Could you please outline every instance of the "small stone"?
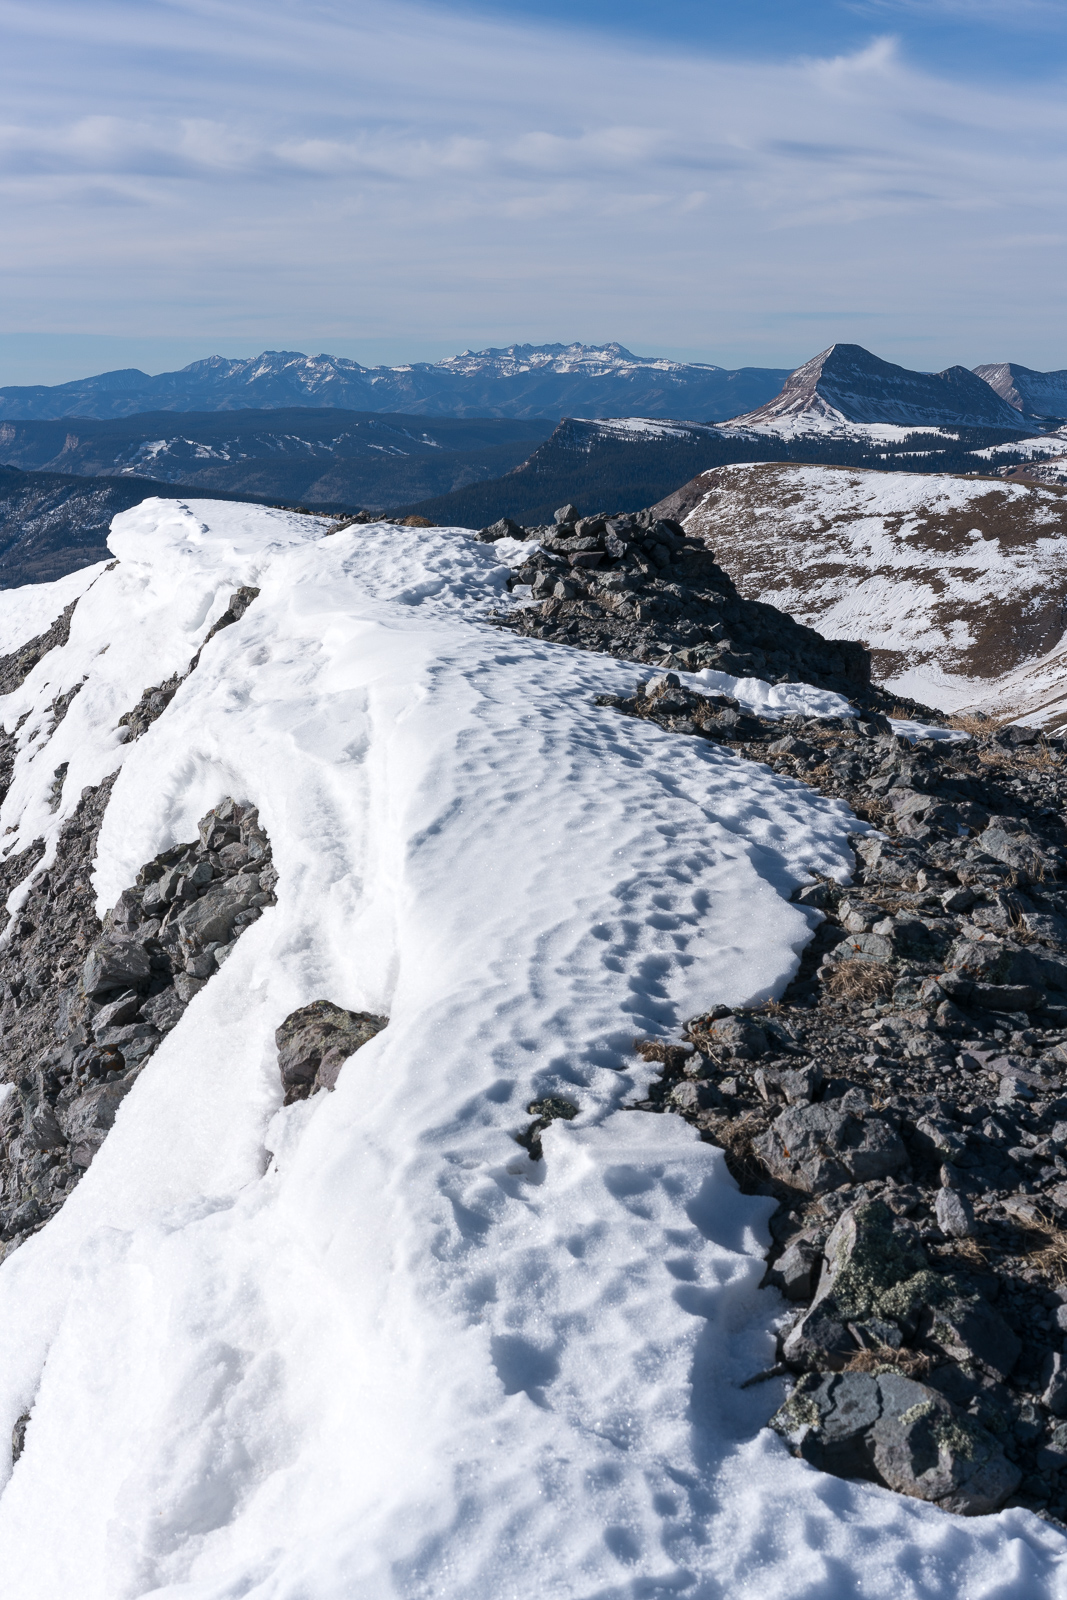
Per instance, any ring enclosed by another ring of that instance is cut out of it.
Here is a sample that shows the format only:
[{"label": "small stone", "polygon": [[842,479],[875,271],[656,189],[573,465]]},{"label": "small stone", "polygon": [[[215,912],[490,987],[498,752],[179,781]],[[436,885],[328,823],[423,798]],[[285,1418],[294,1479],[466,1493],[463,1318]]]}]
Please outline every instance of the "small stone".
[{"label": "small stone", "polygon": [[975,1233],[976,1227],[973,1209],[965,1196],[950,1188],[942,1188],[938,1191],[935,1203],[935,1212],[938,1225],[947,1236],[958,1238],[968,1237]]},{"label": "small stone", "polygon": [[797,1301],[807,1301],[813,1293],[822,1259],[822,1249],[809,1239],[798,1239],[789,1245],[768,1273],[767,1282],[780,1289],[787,1298]]},{"label": "small stone", "polygon": [[563,524],[572,524],[578,520],[580,515],[576,507],[572,504],[568,503],[556,510],[553,515],[556,526]]},{"label": "small stone", "polygon": [[1067,1366],[1063,1354],[1055,1351],[1047,1361],[1042,1376],[1045,1386],[1041,1402],[1053,1416],[1059,1418],[1067,1417]]}]

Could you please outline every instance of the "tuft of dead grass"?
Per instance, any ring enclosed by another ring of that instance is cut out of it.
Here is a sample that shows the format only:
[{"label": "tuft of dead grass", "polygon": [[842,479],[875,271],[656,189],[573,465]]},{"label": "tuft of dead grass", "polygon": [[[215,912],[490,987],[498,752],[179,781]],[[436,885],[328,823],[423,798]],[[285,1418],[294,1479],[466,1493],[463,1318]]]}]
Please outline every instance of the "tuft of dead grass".
[{"label": "tuft of dead grass", "polygon": [[932,1357],[917,1351],[884,1346],[873,1349],[857,1351],[845,1364],[842,1371],[863,1372],[880,1375],[892,1372],[901,1373],[920,1382],[927,1377],[932,1367]]},{"label": "tuft of dead grass", "polygon": [[723,1149],[729,1170],[743,1190],[761,1182],[765,1177],[765,1171],[754,1149],[754,1140],[767,1126],[767,1119],[758,1112],[750,1111],[735,1119],[728,1116],[714,1117],[706,1126],[706,1135],[715,1144]]},{"label": "tuft of dead grass", "polygon": [[633,1040],[634,1051],[645,1061],[660,1063],[670,1071],[679,1071],[692,1054],[691,1048],[676,1044],[672,1045],[664,1041],[640,1037]]},{"label": "tuft of dead grass", "polygon": [[853,960],[838,963],[824,981],[824,988],[835,998],[847,1000],[872,1000],[890,993],[893,986],[893,975],[888,967],[876,962]]},{"label": "tuft of dead grass", "polygon": [[1029,1264],[1035,1268],[1046,1278],[1057,1284],[1067,1284],[1067,1232],[1049,1220],[1044,1226],[1022,1229],[1018,1220],[1013,1218],[1016,1230],[1023,1234],[1024,1248]]}]

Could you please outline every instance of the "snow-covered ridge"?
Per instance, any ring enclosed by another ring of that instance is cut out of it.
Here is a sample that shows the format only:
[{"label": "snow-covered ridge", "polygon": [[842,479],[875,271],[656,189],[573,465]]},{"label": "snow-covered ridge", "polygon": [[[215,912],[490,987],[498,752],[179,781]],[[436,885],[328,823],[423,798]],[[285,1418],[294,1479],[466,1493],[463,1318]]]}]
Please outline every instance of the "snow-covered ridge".
[{"label": "snow-covered ridge", "polygon": [[[769,1201],[740,1197],[719,1154],[676,1120],[623,1110],[650,1073],[629,1050],[635,1032],[668,1032],[700,1005],[780,992],[813,921],[786,896],[808,872],[848,873],[845,808],[724,751],[593,706],[594,694],[629,689],[635,667],[501,634],[483,619],[504,597],[501,552],[456,529],[360,528],[329,537],[315,520],[212,502],[150,502],[115,523],[115,569],[86,574],[68,645],[44,658],[0,710],[9,730],[23,717],[14,782],[0,815],[13,847],[55,833],[82,788],[120,767],[93,878],[100,909],[225,792],[256,801],[280,872],[278,903],[252,926],[138,1079],[99,1155],[58,1216],[0,1266],[0,1429],[32,1407],[24,1451],[0,1498],[5,1600],[389,1600],[524,1600],[758,1592],[768,1600],[819,1592],[942,1600],[1011,1583],[1036,1600],[1060,1593],[1061,1538],[1020,1510],[972,1525],[871,1486],[821,1478],[758,1428],[780,1398],[777,1386],[737,1387],[769,1360],[781,1301],[758,1289]],[[336,1091],[282,1110],[272,1031],[291,1009],[317,996],[389,1014],[389,1026],[344,1067]],[[240,622],[214,637],[162,717],[133,745],[120,742],[118,719],[145,687],[184,667],[239,584],[262,591]],[[566,1094],[581,1114],[548,1130],[541,1164],[513,1143],[533,1095]],[[41,596],[0,595],[0,621],[9,639],[38,627]],[[54,732],[45,707],[76,681],[84,684]],[[70,763],[58,814],[46,802],[54,768]]]}]

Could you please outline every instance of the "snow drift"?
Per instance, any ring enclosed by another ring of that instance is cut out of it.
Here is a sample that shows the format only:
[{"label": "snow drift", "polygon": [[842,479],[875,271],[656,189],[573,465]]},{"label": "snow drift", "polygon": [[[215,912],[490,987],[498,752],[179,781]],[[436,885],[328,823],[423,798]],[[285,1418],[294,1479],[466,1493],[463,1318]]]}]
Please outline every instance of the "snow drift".
[{"label": "snow drift", "polygon": [[[25,1448],[0,1497],[0,1552],[7,1600],[352,1600],[418,1597],[893,1596],[1063,1595],[1063,1539],[1021,1510],[970,1524],[874,1487],[820,1477],[760,1427],[782,1396],[779,1384],[738,1388],[770,1359],[782,1302],[759,1288],[769,1201],[740,1196],[720,1155],[676,1119],[625,1110],[651,1072],[630,1050],[635,1033],[670,1033],[697,1008],[780,993],[812,928],[788,892],[812,870],[843,877],[850,868],[845,807],[721,750],[594,707],[593,694],[630,689],[635,669],[608,659],[500,634],[484,617],[502,598],[508,552],[453,529],[356,528],[328,538],[316,520],[221,503],[152,501],[118,519],[110,540],[120,563],[56,586],[55,611],[84,585],[66,646],[47,655],[0,708],[20,747],[0,820],[13,850],[43,836],[47,854],[81,789],[121,767],[101,834],[94,886],[102,912],[158,850],[193,835],[197,818],[226,793],[254,801],[273,844],[279,895],[196,999],[123,1101],[112,1133],[59,1215],[0,1266],[0,1426],[30,1411]],[[391,1020],[342,1070],[336,1091],[283,1109],[273,1031],[290,1010],[320,996]],[[239,584],[262,591],[240,622],[214,637],[165,712],[136,744],[122,743],[118,720],[146,686],[183,669]],[[565,1094],[581,1114],[548,1129],[540,1163],[515,1145],[531,1097]],[[0,595],[5,639],[33,633],[43,611],[40,590]],[[771,708],[806,692],[741,682],[733,692]],[[46,708],[76,682],[84,684],[58,728]],[[60,810],[47,803],[54,768],[69,763]]]}]

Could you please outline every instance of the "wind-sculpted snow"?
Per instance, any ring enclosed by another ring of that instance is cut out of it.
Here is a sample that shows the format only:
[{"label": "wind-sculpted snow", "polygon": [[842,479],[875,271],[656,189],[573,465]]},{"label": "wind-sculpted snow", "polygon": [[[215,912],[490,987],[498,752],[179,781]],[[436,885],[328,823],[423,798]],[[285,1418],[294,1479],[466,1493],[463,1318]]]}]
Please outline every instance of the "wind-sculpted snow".
[{"label": "wind-sculpted snow", "polygon": [[[273,845],[278,895],[161,1045],[120,1107],[113,1130],[61,1212],[0,1266],[0,1427],[30,1411],[24,1449],[0,1500],[5,1600],[381,1600],[669,1596],[1051,1597],[1064,1592],[1062,1536],[1021,1510],[970,1524],[873,1487],[823,1478],[760,1426],[783,1397],[780,1385],[737,1386],[770,1361],[782,1302],[758,1288],[770,1201],[740,1196],[721,1155],[676,1118],[625,1110],[656,1071],[631,1053],[635,1033],[669,1034],[710,995],[738,1002],[782,991],[814,922],[787,894],[810,871],[847,876],[849,811],[724,750],[594,706],[593,695],[630,690],[634,667],[501,632],[482,619],[505,595],[501,552],[458,531],[368,526],[328,537],[314,520],[208,502],[149,503],[117,520],[111,544],[119,559],[77,602],[68,644],[40,662],[0,708],[8,730],[28,711],[1,821],[16,848],[42,834],[48,850],[80,790],[122,765],[101,831],[94,885],[100,909],[225,793],[256,803]],[[285,1016],[319,996],[390,1020],[342,1069],[336,1090],[283,1108],[273,1033]],[[135,743],[120,742],[118,718],[148,685],[183,670],[238,586],[261,590],[240,621],[212,638],[164,712]],[[547,1128],[539,1163],[515,1143],[531,1100],[552,1094],[579,1105],[577,1119]],[[86,682],[50,739],[43,707],[82,677]],[[70,763],[60,811],[49,812],[46,782],[59,759]]]}]

